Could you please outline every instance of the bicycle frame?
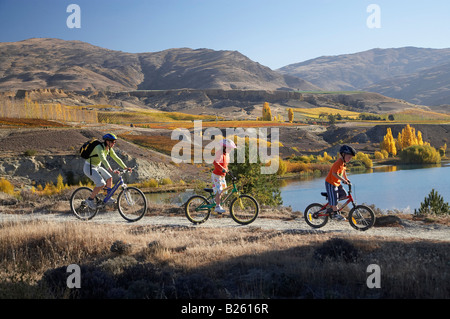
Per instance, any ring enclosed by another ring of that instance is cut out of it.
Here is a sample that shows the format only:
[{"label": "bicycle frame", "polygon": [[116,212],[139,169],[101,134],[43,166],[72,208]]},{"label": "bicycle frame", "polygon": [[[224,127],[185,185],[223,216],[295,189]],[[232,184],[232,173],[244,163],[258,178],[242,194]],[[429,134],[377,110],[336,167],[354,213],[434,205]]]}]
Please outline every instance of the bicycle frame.
[{"label": "bicycle frame", "polygon": [[[352,194],[351,183],[349,186],[349,191],[347,196],[341,199],[338,199],[338,201],[342,201],[347,200],[342,207],[339,208],[338,211],[342,211],[348,204],[352,203],[354,208],[356,206],[356,202],[353,197]],[[331,206],[329,204],[328,202],[325,204],[324,204],[317,215],[319,217],[329,216],[330,214],[326,212],[326,209]]]},{"label": "bicycle frame", "polygon": [[103,204],[106,204],[108,201],[114,194],[118,189],[121,185],[124,188],[126,188],[126,184],[124,183],[123,178],[122,176],[123,172],[121,172],[117,175],[119,175],[119,179],[116,183],[112,188],[109,188],[105,186],[104,189],[106,189],[107,193],[103,200],[102,201]]},{"label": "bicycle frame", "polygon": [[[231,195],[235,193],[239,196],[239,191],[234,180],[232,180],[232,185],[229,186],[225,188],[222,192],[223,193],[231,189],[231,192],[223,199],[220,201],[223,203],[227,202]],[[215,208],[216,205],[215,200],[215,195],[212,193],[210,193],[208,200],[208,201],[212,202],[210,204],[203,206],[198,207],[197,209],[204,208],[209,208],[207,209],[214,208]]]}]

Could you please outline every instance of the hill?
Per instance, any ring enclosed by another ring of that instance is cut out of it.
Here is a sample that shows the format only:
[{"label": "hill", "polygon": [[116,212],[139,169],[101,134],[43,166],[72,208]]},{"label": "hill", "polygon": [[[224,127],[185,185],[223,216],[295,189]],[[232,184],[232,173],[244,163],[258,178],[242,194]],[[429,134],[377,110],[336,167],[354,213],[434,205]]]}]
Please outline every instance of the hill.
[{"label": "hill", "polygon": [[[448,66],[450,62],[450,49],[431,49],[411,47],[383,49],[374,49],[358,53],[333,56],[326,56],[286,66],[278,70],[279,72],[296,76],[304,79],[326,90],[368,90],[390,96],[390,97],[404,99],[412,103],[429,105],[437,103],[448,104],[447,94],[450,76],[450,70]],[[414,89],[423,87],[421,92],[417,92],[405,84],[400,83],[414,82]],[[380,81],[380,85],[374,85]]]},{"label": "hill", "polygon": [[449,104],[450,102],[450,62],[436,67],[429,68],[413,74],[404,75],[383,80],[366,88],[366,90],[371,91],[378,92],[385,95],[407,100],[413,103],[434,106]]},{"label": "hill", "polygon": [[320,88],[294,76],[281,74],[257,63],[236,51],[216,51],[208,49],[191,50],[187,48],[173,49],[152,53],[129,53],[110,50],[79,41],[69,41],[47,38],[39,39],[36,38],[18,42],[0,43],[0,90],[4,90],[55,88],[67,90],[80,90],[84,89],[121,91],[130,90],[163,90],[189,88],[194,89],[255,89],[274,90],[281,89],[316,90]]}]

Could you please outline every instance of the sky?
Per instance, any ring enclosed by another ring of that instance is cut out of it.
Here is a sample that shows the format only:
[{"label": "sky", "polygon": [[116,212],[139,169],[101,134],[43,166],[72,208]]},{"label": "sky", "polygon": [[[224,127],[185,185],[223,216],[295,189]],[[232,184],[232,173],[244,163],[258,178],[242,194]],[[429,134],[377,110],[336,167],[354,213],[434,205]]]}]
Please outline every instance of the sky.
[{"label": "sky", "polygon": [[[205,48],[217,50],[237,50],[252,60],[273,69],[323,56],[354,53],[375,48],[394,48],[408,46],[431,48],[450,48],[450,0],[444,0],[153,0],[0,0],[0,42],[13,42],[33,38],[55,38],[67,40],[78,40],[109,49],[133,53],[155,52],[173,48],[187,47],[192,49]],[[70,4],[77,4],[81,11],[68,10]],[[74,22],[79,22],[79,27],[70,28]]]}]

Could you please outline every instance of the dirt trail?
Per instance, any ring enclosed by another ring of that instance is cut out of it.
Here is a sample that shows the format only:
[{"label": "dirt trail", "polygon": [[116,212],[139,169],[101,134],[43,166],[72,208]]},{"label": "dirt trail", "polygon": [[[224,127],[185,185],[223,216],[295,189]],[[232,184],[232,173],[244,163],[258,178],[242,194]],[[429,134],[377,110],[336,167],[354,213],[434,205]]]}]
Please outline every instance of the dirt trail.
[{"label": "dirt trail", "polygon": [[301,217],[294,220],[284,220],[263,218],[259,218],[251,224],[246,226],[239,225],[233,221],[229,216],[221,217],[211,216],[209,220],[200,225],[194,225],[187,220],[184,216],[175,217],[163,216],[145,216],[140,220],[134,223],[129,223],[122,218],[116,210],[111,212],[100,213],[90,221],[80,221],[70,213],[52,214],[43,214],[39,213],[31,214],[4,214],[0,213],[0,223],[19,221],[27,221],[38,220],[56,222],[91,223],[99,223],[115,225],[126,225],[131,227],[136,226],[149,225],[169,227],[216,228],[235,228],[248,227],[257,230],[259,229],[310,234],[333,233],[344,235],[356,235],[365,238],[377,236],[388,238],[404,238],[443,241],[450,242],[450,227],[438,224],[427,224],[420,222],[406,220],[402,220],[400,227],[374,227],[364,232],[360,232],[354,229],[346,222],[331,221],[321,229],[314,229],[307,225]]}]

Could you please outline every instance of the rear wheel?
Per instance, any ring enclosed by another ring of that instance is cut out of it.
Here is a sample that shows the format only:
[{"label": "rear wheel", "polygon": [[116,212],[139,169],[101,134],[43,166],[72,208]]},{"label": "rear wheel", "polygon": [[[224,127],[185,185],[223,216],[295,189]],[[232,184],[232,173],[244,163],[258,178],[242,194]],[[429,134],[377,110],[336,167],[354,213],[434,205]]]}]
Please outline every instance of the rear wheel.
[{"label": "rear wheel", "polygon": [[85,187],[80,187],[74,191],[71,197],[70,201],[70,205],[72,213],[78,218],[82,220],[89,220],[93,218],[97,213],[99,209],[98,208],[94,209],[90,208],[87,204],[86,201],[90,196],[92,192],[92,189]]},{"label": "rear wheel", "polygon": [[205,197],[199,195],[195,195],[188,199],[185,205],[185,215],[189,221],[195,224],[200,224],[205,222],[209,217],[212,209],[208,207],[209,203]]},{"label": "rear wheel", "polygon": [[[324,226],[327,222],[328,220],[328,215],[325,215],[325,210],[323,210],[324,205],[317,203],[313,203],[308,206],[305,210],[304,215],[305,220],[308,225],[314,228],[320,228]],[[319,216],[319,212],[324,214],[323,216]]]},{"label": "rear wheel", "polygon": [[374,225],[375,221],[375,215],[373,211],[368,207],[363,205],[358,205],[350,210],[348,218],[349,220],[350,225],[354,228],[361,231],[364,231],[370,228]]}]

